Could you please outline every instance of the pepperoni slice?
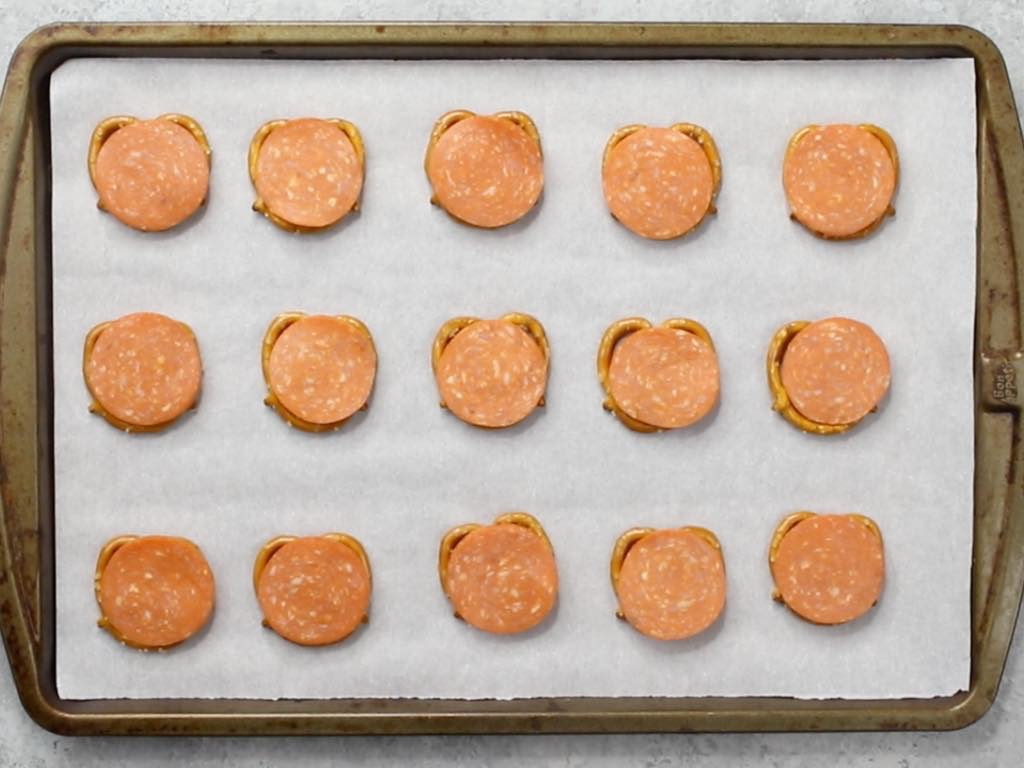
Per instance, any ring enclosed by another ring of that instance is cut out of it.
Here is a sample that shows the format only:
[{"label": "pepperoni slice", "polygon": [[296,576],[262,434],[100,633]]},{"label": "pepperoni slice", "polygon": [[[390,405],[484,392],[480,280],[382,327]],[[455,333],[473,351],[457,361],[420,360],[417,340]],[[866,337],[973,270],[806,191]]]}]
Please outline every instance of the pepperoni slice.
[{"label": "pepperoni slice", "polygon": [[771,567],[773,578],[784,603],[801,617],[818,624],[841,624],[860,617],[876,603],[882,591],[884,576],[883,544],[879,535],[865,524],[864,520],[848,515],[816,515],[799,522],[785,534],[778,546]]},{"label": "pepperoni slice", "polygon": [[214,580],[208,564],[198,547],[188,539],[165,536],[147,536],[129,540],[114,551],[102,572],[97,588],[97,596],[103,616],[116,635],[126,643],[140,648],[161,648],[181,643],[195,634],[209,621],[214,605]]},{"label": "pepperoni slice", "polygon": [[889,359],[884,343],[868,325],[847,318],[835,317],[813,322],[795,335],[786,348],[782,359],[781,376],[784,389],[794,407],[807,418],[818,423],[832,425],[851,424],[860,420],[875,408],[888,391],[891,376]]},{"label": "pepperoni slice", "polygon": [[427,173],[438,202],[451,216],[478,227],[495,228],[515,222],[531,210],[539,198],[543,187],[543,170],[541,150],[537,141],[511,119],[474,115],[456,122],[443,133],[432,148],[427,159]]},{"label": "pepperoni slice", "polygon": [[144,428],[161,426],[173,422],[195,403],[200,390],[202,367],[198,345],[194,336],[184,324],[163,315],[152,313],[134,313],[112,322],[99,333],[84,365],[87,386],[95,400],[104,411],[125,424]]},{"label": "pepperoni slice", "polygon": [[493,428],[508,427],[524,419],[536,408],[544,394],[547,380],[547,361],[536,340],[516,324],[503,320],[479,320],[466,327],[451,339],[441,356],[436,373],[436,378],[442,400],[448,409],[460,419],[474,425]]},{"label": "pepperoni slice", "polygon": [[612,148],[603,167],[603,189],[606,202],[612,215],[631,231],[645,238],[660,240],[676,238],[695,228],[709,211],[714,193],[714,183],[710,161],[701,146],[691,137],[670,128],[644,127],[626,137]]},{"label": "pepperoni slice", "polygon": [[348,545],[330,537],[304,537],[286,543],[271,556],[258,580],[257,594],[265,619],[272,629],[286,639],[301,645],[323,645],[338,642],[351,634],[367,616],[370,601],[371,581],[369,572],[361,557]]},{"label": "pepperoni slice", "polygon": [[368,401],[375,379],[377,359],[373,341],[359,328],[341,318],[326,316],[309,316],[298,320],[286,328],[277,339],[271,352],[268,369],[268,383],[271,390],[285,408],[303,420],[322,425],[343,421],[360,409]]},{"label": "pepperoni slice", "polygon": [[783,178],[785,190],[793,215],[806,227],[827,237],[843,238],[855,235],[879,221],[887,212],[895,191],[896,169],[892,158],[882,141],[870,132],[859,126],[839,124],[810,127],[788,151],[785,159]]},{"label": "pepperoni slice", "polygon": [[335,124],[322,119],[304,118],[289,121],[269,133],[259,150],[254,185],[268,211],[294,225],[311,228],[323,228],[334,224],[351,211],[358,201],[363,182],[363,165],[349,137]]},{"label": "pepperoni slice", "polygon": [[662,429],[686,427],[704,418],[714,408],[719,392],[719,370],[716,353],[709,344],[694,334],[684,330],[665,327],[654,327],[628,334],[616,344],[609,369],[609,383],[612,396],[620,408],[634,419]]},{"label": "pepperoni slice", "polygon": [[686,639],[705,630],[717,620],[724,606],[726,593],[725,569],[721,551],[691,529],[658,530],[647,534],[629,549],[622,564],[616,589],[621,611],[628,622],[644,635],[661,640]]},{"label": "pepperoni slice", "polygon": [[201,145],[190,131],[174,122],[160,118],[130,123],[112,133],[99,150],[94,169],[94,179],[102,208],[129,226],[142,231],[161,231],[176,226],[196,212],[206,198],[209,180],[209,160]]},{"label": "pepperoni slice", "polygon": [[446,591],[458,615],[471,625],[483,631],[498,634],[512,634],[527,631],[541,622],[553,608],[557,597],[558,577],[554,554],[546,541],[536,533],[519,524],[501,523],[475,529],[457,543],[451,555],[446,575]]}]

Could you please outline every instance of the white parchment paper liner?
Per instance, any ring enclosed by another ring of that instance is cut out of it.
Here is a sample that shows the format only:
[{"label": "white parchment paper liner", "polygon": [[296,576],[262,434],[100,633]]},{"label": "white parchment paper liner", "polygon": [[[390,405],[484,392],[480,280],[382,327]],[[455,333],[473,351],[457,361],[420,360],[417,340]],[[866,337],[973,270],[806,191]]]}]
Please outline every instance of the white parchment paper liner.
[{"label": "white parchment paper liner", "polygon": [[[974,74],[970,60],[751,63],[707,61],[278,62],[127,60],[72,60],[52,76],[52,109],[58,689],[63,697],[458,697],[758,695],[861,698],[946,695],[968,686],[973,453],[972,356],[976,217]],[[173,110],[198,118],[214,147],[209,206],[191,224],[165,234],[138,234],[97,210],[85,163],[90,132],[102,117],[126,113],[149,117]],[[602,331],[612,320],[632,315],[695,317],[713,333],[723,371],[721,408],[697,429],[651,436],[632,433],[603,411],[594,360]],[[558,612],[538,631],[516,638],[488,637],[453,619],[434,574],[437,542],[448,527],[517,508],[542,520],[555,546],[562,581]],[[844,437],[803,436],[771,411],[763,370],[766,345],[779,324],[834,314],[868,321],[886,341],[893,361],[893,389],[880,414]],[[192,324],[207,366],[200,410],[163,435],[125,436],[90,414],[80,371],[81,342],[92,324],[138,310],[160,311]],[[452,108],[526,111],[538,123],[545,153],[546,190],[537,211],[517,226],[487,233],[459,225],[431,205],[421,163],[432,122]],[[216,616],[205,634],[173,652],[144,654],[122,647],[95,626],[92,575],[97,550],[110,536],[130,532],[186,535],[204,548],[218,581]],[[685,119],[708,128],[720,147],[725,171],[718,214],[684,241],[643,242],[609,218],[600,191],[600,157],[607,135],[625,123],[669,124]],[[370,325],[381,355],[377,387],[368,416],[333,435],[310,435],[288,428],[263,402],[259,343],[273,314],[289,310],[354,314]],[[309,115],[347,117],[364,133],[368,156],[363,211],[326,235],[290,236],[252,212],[245,153],[253,131],[267,119]],[[522,427],[497,433],[473,430],[439,409],[428,358],[436,327],[453,315],[495,316],[510,310],[531,312],[545,324],[554,351],[547,407]],[[903,165],[895,217],[864,241],[827,244],[789,220],[780,181],[783,151],[792,132],[808,122],[862,122],[883,125],[897,140]],[[342,645],[316,650],[299,648],[263,629],[249,579],[253,557],[267,537],[344,530],[363,540],[374,566],[375,585],[370,625]],[[615,537],[633,525],[709,527],[722,541],[728,575],[728,605],[719,626],[690,642],[663,644],[645,639],[617,619],[606,565]],[[765,549],[778,518],[798,508],[868,514],[884,531],[889,575],[882,601],[868,617],[842,628],[812,627],[773,602]]]}]

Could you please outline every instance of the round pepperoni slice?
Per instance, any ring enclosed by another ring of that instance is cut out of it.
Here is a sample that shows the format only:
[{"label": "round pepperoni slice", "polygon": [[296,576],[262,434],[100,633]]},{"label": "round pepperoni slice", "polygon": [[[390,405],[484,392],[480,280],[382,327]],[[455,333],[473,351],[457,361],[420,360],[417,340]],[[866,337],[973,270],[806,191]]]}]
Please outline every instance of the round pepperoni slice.
[{"label": "round pepperoni slice", "polygon": [[327,537],[305,537],[286,543],[271,556],[258,580],[257,594],[265,619],[272,629],[286,639],[301,645],[323,645],[338,642],[352,633],[367,616],[371,591],[371,578],[362,558],[346,543]]},{"label": "round pepperoni slice", "polygon": [[466,327],[453,337],[442,353],[436,373],[436,377],[442,400],[448,409],[460,419],[474,425],[493,428],[508,427],[524,419],[536,408],[544,394],[547,378],[547,361],[536,340],[516,324],[503,320],[479,320]]},{"label": "round pepperoni slice", "polygon": [[94,179],[102,208],[129,226],[142,231],[162,231],[175,226],[194,214],[206,197],[209,183],[209,160],[201,145],[189,130],[166,118],[130,123],[112,133],[99,150],[94,169]]},{"label": "round pepperoni slice", "polygon": [[269,133],[259,150],[254,185],[268,211],[294,225],[311,228],[323,228],[334,224],[352,210],[359,198],[363,182],[363,165],[349,137],[336,124],[320,119],[304,118],[289,121]]},{"label": "round pepperoni slice", "polygon": [[329,316],[307,316],[286,327],[274,344],[269,360],[268,381],[270,389],[286,409],[303,420],[322,425],[331,424],[347,419],[367,402],[374,384],[377,362],[376,352],[372,341],[364,331],[343,319]]},{"label": "round pepperoni slice", "polygon": [[676,238],[695,228],[709,211],[714,193],[713,173],[707,155],[695,139],[670,128],[644,127],[626,137],[611,149],[603,169],[603,189],[606,202],[612,215],[631,231],[645,238],[660,240]]},{"label": "round pepperoni slice", "polygon": [[622,564],[616,589],[622,614],[630,624],[643,634],[656,639],[671,640],[687,638],[706,630],[717,620],[724,606],[726,594],[725,568],[720,550],[696,533],[688,529],[659,530],[646,535],[629,549]]},{"label": "round pepperoni slice", "polygon": [[543,167],[540,145],[524,129],[509,119],[474,115],[456,122],[443,133],[432,148],[427,161],[427,173],[438,203],[452,216],[472,225],[485,228],[501,227],[520,219],[534,207],[543,189]]},{"label": "round pepperoni slice", "polygon": [[196,633],[209,621],[214,605],[214,580],[208,564],[198,547],[187,539],[164,536],[148,536],[129,540],[114,551],[102,572],[97,589],[97,595],[103,616],[115,635],[130,645],[143,648],[161,648],[181,643]]},{"label": "round pepperoni slice", "polygon": [[508,522],[475,529],[459,541],[451,554],[446,575],[446,591],[458,615],[471,625],[483,631],[498,634],[512,634],[527,631],[541,622],[554,607],[558,586],[557,568],[552,550],[543,537],[525,527]]},{"label": "round pepperoni slice", "polygon": [[719,370],[716,353],[708,343],[694,334],[684,330],[665,327],[653,327],[629,334],[616,344],[609,369],[609,384],[612,396],[619,407],[631,417],[646,424],[664,429],[686,427],[704,418],[714,408],[719,392]]},{"label": "round pepperoni slice", "polygon": [[869,326],[854,320],[836,317],[813,322],[796,334],[785,349],[781,366],[781,379],[788,398],[796,409],[805,417],[820,424],[837,425],[856,423],[874,409],[886,394],[890,383],[890,362],[884,343]]},{"label": "round pepperoni slice", "polygon": [[202,367],[198,345],[194,336],[184,324],[163,315],[152,313],[138,313],[128,315],[112,322],[99,333],[85,363],[85,375],[87,386],[98,404],[108,414],[127,425],[147,428],[168,424],[179,417],[196,402],[200,390]]},{"label": "round pepperoni slice", "polygon": [[785,534],[778,546],[771,567],[773,578],[784,603],[801,617],[818,624],[841,624],[857,618],[869,610],[879,599],[884,581],[884,560],[882,539],[861,519],[847,515],[816,515],[799,522]]},{"label": "round pepperoni slice", "polygon": [[879,221],[887,212],[895,190],[897,169],[882,140],[860,126],[839,124],[810,127],[787,153],[784,165],[783,181],[790,207],[797,220],[811,230],[827,237],[843,238],[853,236]]}]

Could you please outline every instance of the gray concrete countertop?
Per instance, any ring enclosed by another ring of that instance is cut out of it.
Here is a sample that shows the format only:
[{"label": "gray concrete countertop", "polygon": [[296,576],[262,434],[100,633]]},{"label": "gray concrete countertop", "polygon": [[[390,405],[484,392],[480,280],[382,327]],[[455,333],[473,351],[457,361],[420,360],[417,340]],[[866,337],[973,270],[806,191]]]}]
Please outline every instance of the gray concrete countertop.
[{"label": "gray concrete countertop", "polygon": [[[429,766],[642,766],[658,768],[697,763],[710,766],[887,766],[1020,766],[1024,748],[1024,625],[1018,627],[998,699],[989,713],[976,725],[954,733],[782,734],[578,736],[424,737],[376,738],[60,738],[37,727],[21,709],[7,664],[0,665],[0,766],[141,767],[174,764],[230,766],[323,765],[345,763],[370,766],[401,764]],[[310,2],[291,0],[204,0],[173,4],[125,0],[0,0],[0,62],[8,60],[19,40],[39,24],[56,21],[223,20],[483,20],[728,21],[960,23],[974,26],[990,36],[1003,52],[1018,99],[1024,98],[1024,2],[1012,0],[739,0],[729,3],[704,0],[593,1],[495,0],[485,5],[468,0],[321,0]]]}]

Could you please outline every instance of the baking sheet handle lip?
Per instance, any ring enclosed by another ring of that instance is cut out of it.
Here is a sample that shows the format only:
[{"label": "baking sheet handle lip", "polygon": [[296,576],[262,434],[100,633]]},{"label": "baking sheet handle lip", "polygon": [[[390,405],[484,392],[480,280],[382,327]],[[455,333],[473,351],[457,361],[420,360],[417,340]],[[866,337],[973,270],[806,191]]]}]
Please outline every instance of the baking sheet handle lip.
[{"label": "baking sheet handle lip", "polygon": [[[52,475],[50,407],[44,403],[52,397],[47,344],[42,335],[49,332],[49,274],[43,264],[49,253],[45,240],[48,229],[48,203],[41,203],[41,194],[48,194],[48,126],[39,122],[46,119],[46,80],[52,70],[42,56],[59,45],[37,30],[25,38],[12,56],[0,96],[0,334],[0,361],[16,360],[4,370],[13,379],[12,368],[33,381],[34,396],[11,398],[9,378],[1,378],[0,444],[0,628],[15,685],[24,709],[37,724],[53,732],[70,732],[74,718],[57,695],[53,659],[55,640],[52,612],[52,557],[42,549],[53,544],[47,531],[52,529],[52,490],[42,486]],[[14,225],[16,200],[31,199],[28,209],[33,223]],[[39,340],[32,353],[25,353],[24,336]],[[31,235],[26,239],[15,237],[15,232],[28,226]],[[36,462],[31,473],[24,469],[26,463]],[[23,174],[24,189],[17,187]],[[25,575],[34,569],[34,579]]]},{"label": "baking sheet handle lip", "polygon": [[[130,701],[130,711],[112,709],[125,703],[119,700],[60,702],[65,708],[53,707],[43,713],[29,712],[37,723],[51,732],[66,735],[308,735],[412,734],[734,732],[904,730],[956,730],[977,721],[991,706],[992,698],[974,691],[937,699],[843,701],[846,706],[836,709],[830,700],[810,701],[776,697],[733,699],[710,698],[670,699],[618,699],[607,705],[587,699],[506,700],[482,709],[479,700],[358,700],[364,712],[332,711],[330,700],[190,700]],[[300,709],[307,702],[319,708],[318,712]]]},{"label": "baking sheet handle lip", "polygon": [[[996,534],[986,531],[991,540],[985,546],[995,551],[989,571],[983,574],[977,557],[972,566],[972,587],[990,577],[986,593],[973,595],[972,611],[971,680],[969,696],[956,708],[959,728],[977,721],[987,712],[996,699],[1018,619],[1024,587],[1024,491],[1019,480],[1024,476],[1024,431],[1021,424],[1023,400],[1019,398],[1017,386],[1007,386],[1007,382],[1024,382],[1024,350],[1020,349],[1024,331],[1024,145],[1021,124],[1004,59],[994,42],[975,28],[960,27],[969,42],[975,63],[978,135],[979,205],[978,249],[979,273],[978,314],[976,318],[975,377],[977,391],[976,452],[980,461],[1001,460],[986,455],[992,451],[983,430],[996,428],[992,419],[983,418],[983,414],[1006,414],[1011,420],[1010,456],[1006,458],[1005,497],[979,487],[975,472],[975,548],[983,518],[1001,522]],[[986,297],[981,296],[982,277],[994,275],[1017,288]],[[998,304],[1005,303],[1004,328],[992,327]],[[989,348],[990,337],[995,330],[1002,341],[997,350]],[[982,185],[982,171],[990,164],[996,169]]]},{"label": "baking sheet handle lip", "polygon": [[[0,630],[20,700],[33,720],[49,730],[60,729],[65,723],[66,717],[52,697],[47,694],[42,681],[41,648],[33,634],[29,617],[30,606],[24,602],[18,584],[19,574],[14,549],[19,544],[9,533],[7,457],[12,448],[5,439],[0,444],[0,483],[5,487],[0,503]],[[0,288],[7,289],[6,276],[9,259],[16,246],[11,240],[15,187],[23,162],[31,162],[30,153],[24,151],[29,120],[33,73],[38,61],[35,44],[31,35],[17,49],[10,63],[0,100]],[[0,319],[7,310],[5,292],[0,289]],[[0,342],[0,356],[6,351],[9,338]]]},{"label": "baking sheet handle lip", "polygon": [[[341,731],[430,733],[435,732],[593,732],[613,730],[735,730],[735,726],[722,727],[721,720],[747,714],[744,730],[772,730],[767,721],[778,715],[809,717],[813,711],[820,729],[913,728],[954,729],[977,721],[994,702],[1017,612],[1001,611],[997,638],[991,627],[974,653],[1000,662],[982,669],[965,695],[937,700],[917,711],[907,710],[907,720],[876,715],[849,718],[849,710],[772,710],[701,710],[701,700],[678,699],[679,711],[640,711],[620,712],[587,710],[538,712],[423,712],[324,713],[282,712],[278,713],[238,712],[208,713],[193,700],[194,712],[100,713],[59,698],[39,678],[47,671],[39,664],[27,619],[13,583],[11,541],[4,526],[0,526],[0,550],[5,571],[0,576],[0,625],[23,707],[39,725],[56,733],[214,733],[295,732],[296,721],[317,732]],[[63,61],[93,46],[158,46],[157,31],[168,28],[187,29],[196,25],[81,25],[58,24],[40,28],[26,37],[11,60],[0,104],[0,248],[0,273],[8,258],[11,206],[29,115],[31,87]],[[970,27],[923,27],[922,41],[897,40],[891,44],[961,51],[979,64],[979,83],[985,66],[990,76],[983,86],[1013,103],[1002,57],[992,40]],[[295,25],[214,25],[252,36],[232,43],[257,51],[268,42],[256,33]],[[474,31],[507,25],[421,25],[416,26],[449,31],[455,37],[437,44],[459,46],[458,30]],[[1003,572],[1002,605],[1020,599],[1021,579],[1008,584],[1011,574]],[[680,39],[657,44],[677,47],[711,45]],[[297,25],[298,29],[336,30],[353,25]],[[757,708],[772,707],[772,698],[753,700]],[[122,30],[134,30],[135,36],[123,41],[115,36]],[[610,25],[605,30],[655,25]],[[688,30],[711,29],[719,25],[692,25]],[[884,40],[864,43],[865,47],[884,46]],[[412,25],[380,25],[385,31]],[[515,43],[521,47],[532,44],[522,36]],[[734,30],[767,25],[730,25]],[[347,41],[340,39],[322,43],[343,46]],[[510,25],[527,31],[539,25]],[[301,41],[290,39],[282,43],[301,47]],[[843,25],[826,25],[831,34]],[[550,45],[548,41],[536,40],[533,45]],[[951,39],[938,39],[944,29]],[[734,42],[734,47],[757,44]],[[0,501],[0,515],[8,514]],[[579,45],[597,45],[593,39]],[[771,42],[757,47],[771,49]],[[483,45],[478,39],[466,44]],[[893,702],[877,702],[881,708]]]},{"label": "baking sheet handle lip", "polygon": [[[70,57],[105,55],[87,52],[94,48],[116,49],[119,56],[141,55],[138,51],[152,47],[205,50],[222,46],[231,57],[276,58],[275,47],[306,48],[362,46],[517,48],[601,48],[609,52],[619,47],[694,49],[698,57],[709,58],[700,49],[759,49],[769,54],[765,58],[786,58],[775,54],[776,50],[833,49],[839,51],[890,49],[920,50],[943,49],[940,55],[974,58],[992,54],[1002,59],[996,44],[982,32],[968,25],[748,22],[713,23],[695,22],[426,22],[280,22],[260,23],[240,22],[159,22],[47,23],[33,30],[20,43],[11,62],[12,70],[21,56],[45,63],[46,75]],[[183,30],[202,30],[206,35],[193,40],[168,38],[170,33]],[[812,53],[794,58],[843,58]],[[855,29],[864,38],[853,42],[848,36]],[[724,58],[746,58],[738,53]]]}]

